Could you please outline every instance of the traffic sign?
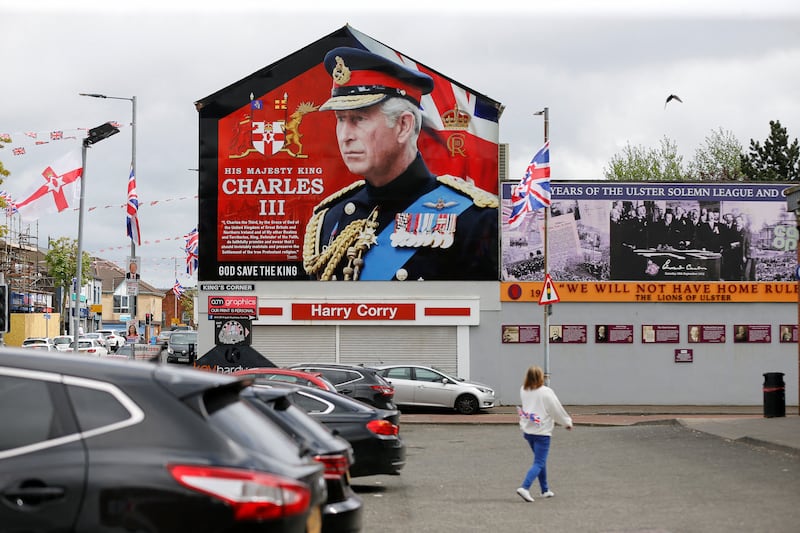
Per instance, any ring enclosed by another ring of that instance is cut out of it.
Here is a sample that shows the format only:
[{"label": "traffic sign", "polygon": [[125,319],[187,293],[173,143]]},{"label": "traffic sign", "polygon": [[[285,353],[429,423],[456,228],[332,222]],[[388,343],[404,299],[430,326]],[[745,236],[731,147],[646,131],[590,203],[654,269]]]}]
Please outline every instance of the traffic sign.
[{"label": "traffic sign", "polygon": [[543,305],[557,303],[561,300],[558,295],[554,284],[550,275],[546,274],[543,287],[539,301],[539,305]]}]

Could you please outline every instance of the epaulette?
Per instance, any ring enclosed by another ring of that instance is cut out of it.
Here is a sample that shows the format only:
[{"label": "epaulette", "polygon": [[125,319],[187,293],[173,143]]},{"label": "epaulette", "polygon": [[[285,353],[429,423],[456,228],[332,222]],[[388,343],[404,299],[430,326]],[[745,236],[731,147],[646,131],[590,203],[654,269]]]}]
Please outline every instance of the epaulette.
[{"label": "epaulette", "polygon": [[321,209],[330,207],[331,204],[351,194],[365,185],[365,180],[359,180],[331,194],[314,207],[313,212],[316,213]]},{"label": "epaulette", "polygon": [[499,201],[497,196],[481,189],[473,184],[462,179],[451,175],[443,175],[437,177],[437,181],[466,195],[472,198],[474,205],[485,208],[499,208]]}]

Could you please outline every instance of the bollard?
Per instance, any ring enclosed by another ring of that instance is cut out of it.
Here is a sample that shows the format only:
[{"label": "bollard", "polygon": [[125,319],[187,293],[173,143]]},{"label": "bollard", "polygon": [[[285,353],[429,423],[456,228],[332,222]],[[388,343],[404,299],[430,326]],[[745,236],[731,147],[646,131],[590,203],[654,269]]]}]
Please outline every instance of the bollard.
[{"label": "bollard", "polygon": [[763,396],[764,418],[779,417],[785,417],[785,384],[783,379],[784,373],[778,372],[772,372],[768,373],[764,373]]}]

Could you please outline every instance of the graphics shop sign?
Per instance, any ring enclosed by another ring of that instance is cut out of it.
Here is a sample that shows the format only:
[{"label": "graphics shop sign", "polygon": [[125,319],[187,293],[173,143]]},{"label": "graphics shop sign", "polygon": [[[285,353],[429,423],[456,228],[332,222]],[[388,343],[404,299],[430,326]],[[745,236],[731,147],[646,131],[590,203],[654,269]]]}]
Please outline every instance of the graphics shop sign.
[{"label": "graphics shop sign", "polygon": [[209,319],[229,317],[236,318],[257,318],[258,302],[257,296],[208,296],[208,311]]}]

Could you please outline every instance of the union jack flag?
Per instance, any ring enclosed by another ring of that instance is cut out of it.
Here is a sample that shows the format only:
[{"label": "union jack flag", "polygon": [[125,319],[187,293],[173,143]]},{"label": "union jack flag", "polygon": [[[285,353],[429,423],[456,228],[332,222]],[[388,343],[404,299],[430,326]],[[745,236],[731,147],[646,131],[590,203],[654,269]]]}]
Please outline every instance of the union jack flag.
[{"label": "union jack flag", "polygon": [[63,131],[54,131],[50,133],[50,136],[51,140],[61,140],[63,137]]},{"label": "union jack flag", "polygon": [[548,140],[534,156],[526,170],[524,177],[518,185],[512,189],[512,209],[508,219],[509,228],[516,228],[521,224],[528,213],[547,207],[551,205],[549,151],[550,145]]},{"label": "union jack flag", "polygon": [[24,147],[16,147],[18,148],[13,148],[12,153],[16,156],[20,155],[24,155],[26,152]]},{"label": "union jack flag", "polygon": [[133,167],[132,165],[128,183],[128,192],[126,209],[127,211],[127,235],[136,245],[141,245],[140,227],[138,217],[138,211],[139,203],[136,188],[136,182]]},{"label": "union jack flag", "polygon": [[185,291],[185,289],[181,284],[177,278],[176,277],[175,283],[172,290],[176,297],[179,298],[182,296]]},{"label": "union jack flag", "polygon": [[186,242],[185,251],[187,255],[186,259],[187,273],[191,276],[198,267],[198,234],[196,228],[184,236]]},{"label": "union jack flag", "polygon": [[5,207],[7,215],[12,215],[18,212],[16,205],[11,195],[6,191],[0,191],[0,197],[4,202],[6,207]]}]

